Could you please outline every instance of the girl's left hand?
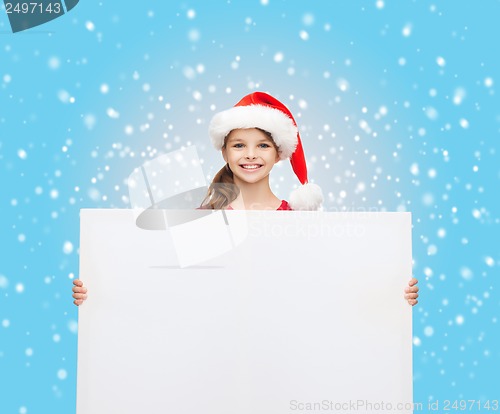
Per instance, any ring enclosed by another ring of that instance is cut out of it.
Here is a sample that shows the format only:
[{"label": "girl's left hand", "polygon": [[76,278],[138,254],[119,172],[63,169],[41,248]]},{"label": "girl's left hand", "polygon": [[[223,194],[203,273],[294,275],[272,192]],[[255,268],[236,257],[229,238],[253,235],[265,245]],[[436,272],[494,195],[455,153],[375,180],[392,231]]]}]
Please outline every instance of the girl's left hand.
[{"label": "girl's left hand", "polygon": [[404,298],[407,299],[408,303],[412,306],[416,305],[418,302],[417,297],[418,299],[418,294],[419,288],[415,285],[419,282],[418,281],[417,279],[413,277],[408,283],[409,286],[405,288],[405,293]]}]

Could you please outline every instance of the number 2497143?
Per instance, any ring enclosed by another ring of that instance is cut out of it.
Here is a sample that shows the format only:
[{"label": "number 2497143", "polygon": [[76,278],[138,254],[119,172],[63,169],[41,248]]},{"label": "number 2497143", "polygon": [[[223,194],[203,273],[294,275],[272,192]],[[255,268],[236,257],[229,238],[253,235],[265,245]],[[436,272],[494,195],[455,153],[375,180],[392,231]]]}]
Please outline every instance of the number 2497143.
[{"label": "number 2497143", "polygon": [[36,14],[48,13],[61,14],[61,4],[57,2],[44,4],[35,2],[26,2],[20,3],[20,2],[15,4],[11,3],[5,3],[6,13],[29,14]]}]

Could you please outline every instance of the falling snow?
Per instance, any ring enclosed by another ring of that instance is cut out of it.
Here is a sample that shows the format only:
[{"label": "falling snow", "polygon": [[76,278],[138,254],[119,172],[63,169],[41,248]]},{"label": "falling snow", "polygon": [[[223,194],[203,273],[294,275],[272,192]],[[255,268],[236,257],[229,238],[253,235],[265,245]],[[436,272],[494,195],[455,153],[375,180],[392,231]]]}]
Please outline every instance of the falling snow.
[{"label": "falling snow", "polygon": [[[50,412],[68,413],[74,408],[77,312],[71,301],[71,281],[79,276],[79,214],[81,208],[129,208],[127,175],[146,161],[183,146],[196,145],[208,178],[221,168],[220,154],[212,149],[206,131],[213,113],[232,106],[247,92],[262,90],[277,94],[295,115],[307,158],[309,179],[320,184],[325,193],[325,211],[352,211],[356,209],[411,212],[413,273],[419,280],[420,302],[413,310],[413,378],[415,400],[498,398],[488,379],[500,369],[498,358],[498,225],[500,104],[496,90],[500,63],[493,50],[499,29],[496,19],[500,12],[497,1],[470,8],[470,15],[445,2],[426,3],[408,0],[333,3],[326,8],[314,3],[299,5],[273,0],[261,0],[240,10],[238,2],[221,2],[208,8],[203,2],[143,4],[117,10],[102,2],[71,12],[35,32],[1,37],[2,68],[0,72],[0,171],[3,188],[0,194],[2,257],[0,265],[0,360],[3,372],[44,380],[50,386],[34,390],[21,385],[17,398],[6,394],[10,412],[28,413],[39,410],[38,401]],[[298,180],[282,161],[270,175],[271,186],[285,199]],[[224,15],[224,25],[213,24]]]},{"label": "falling snow", "polygon": [[440,67],[444,67],[446,64],[446,62],[444,58],[440,56],[436,58],[436,62]]}]

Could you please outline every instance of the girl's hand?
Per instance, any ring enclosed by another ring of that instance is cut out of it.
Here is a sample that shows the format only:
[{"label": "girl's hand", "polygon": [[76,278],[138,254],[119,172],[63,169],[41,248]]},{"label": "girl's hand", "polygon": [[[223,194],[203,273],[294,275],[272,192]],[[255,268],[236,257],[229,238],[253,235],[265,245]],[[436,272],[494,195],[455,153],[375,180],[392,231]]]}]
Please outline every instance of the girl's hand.
[{"label": "girl's hand", "polygon": [[418,299],[418,294],[419,288],[415,285],[419,282],[418,281],[417,279],[413,277],[408,283],[409,286],[405,288],[405,293],[404,298],[407,299],[408,303],[412,306],[416,305],[418,302],[417,297]]},{"label": "girl's hand", "polygon": [[72,302],[77,306],[78,306],[82,304],[87,298],[87,288],[83,286],[83,282],[79,279],[78,279],[73,280],[74,287],[73,285],[72,291],[74,292],[72,296],[75,300]]}]

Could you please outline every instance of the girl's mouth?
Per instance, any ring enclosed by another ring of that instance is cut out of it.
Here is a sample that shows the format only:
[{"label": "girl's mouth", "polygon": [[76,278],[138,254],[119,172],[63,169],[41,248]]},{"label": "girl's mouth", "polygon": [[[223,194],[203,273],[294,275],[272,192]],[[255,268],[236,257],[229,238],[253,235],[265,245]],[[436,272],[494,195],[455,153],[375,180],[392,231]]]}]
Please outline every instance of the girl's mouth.
[{"label": "girl's mouth", "polygon": [[252,171],[260,169],[263,166],[260,164],[244,164],[240,165],[240,167],[248,171]]}]

